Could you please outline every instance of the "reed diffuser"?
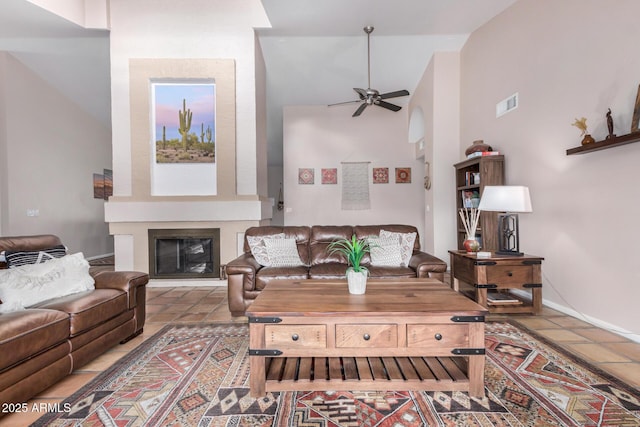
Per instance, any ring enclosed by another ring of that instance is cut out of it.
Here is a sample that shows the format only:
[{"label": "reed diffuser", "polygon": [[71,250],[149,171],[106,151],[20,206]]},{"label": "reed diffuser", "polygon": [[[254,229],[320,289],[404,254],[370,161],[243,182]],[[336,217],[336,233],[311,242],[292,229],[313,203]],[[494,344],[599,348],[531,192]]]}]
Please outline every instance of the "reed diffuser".
[{"label": "reed diffuser", "polygon": [[466,233],[466,238],[463,243],[463,245],[467,253],[474,253],[479,251],[480,246],[476,238],[476,232],[480,216],[480,210],[476,208],[463,208],[459,210],[459,214]]}]

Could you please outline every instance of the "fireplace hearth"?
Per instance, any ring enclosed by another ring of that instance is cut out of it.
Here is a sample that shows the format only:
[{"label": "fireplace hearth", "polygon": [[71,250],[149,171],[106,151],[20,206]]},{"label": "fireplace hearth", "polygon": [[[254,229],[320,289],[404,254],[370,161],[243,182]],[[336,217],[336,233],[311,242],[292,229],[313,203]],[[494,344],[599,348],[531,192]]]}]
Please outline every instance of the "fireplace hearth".
[{"label": "fireplace hearth", "polygon": [[149,251],[149,276],[153,279],[182,279],[205,278],[220,278],[220,228],[206,228],[204,229],[148,229]]}]

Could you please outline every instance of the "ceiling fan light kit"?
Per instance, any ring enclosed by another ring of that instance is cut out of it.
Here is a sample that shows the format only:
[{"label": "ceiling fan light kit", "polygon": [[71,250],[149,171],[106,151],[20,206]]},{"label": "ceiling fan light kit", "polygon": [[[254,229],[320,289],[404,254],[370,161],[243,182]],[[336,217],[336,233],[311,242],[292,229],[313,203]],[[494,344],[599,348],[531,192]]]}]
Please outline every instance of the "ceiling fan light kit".
[{"label": "ceiling fan light kit", "polygon": [[352,117],[360,116],[367,106],[376,105],[395,112],[399,111],[401,107],[383,100],[386,99],[404,96],[408,96],[410,93],[406,90],[401,90],[380,94],[378,90],[371,88],[370,53],[370,35],[373,31],[375,27],[369,26],[362,28],[367,35],[368,61],[368,85],[367,89],[358,88],[354,88],[354,91],[359,95],[359,100],[343,102],[334,104],[330,104],[330,106],[351,103],[362,103],[353,114]]}]

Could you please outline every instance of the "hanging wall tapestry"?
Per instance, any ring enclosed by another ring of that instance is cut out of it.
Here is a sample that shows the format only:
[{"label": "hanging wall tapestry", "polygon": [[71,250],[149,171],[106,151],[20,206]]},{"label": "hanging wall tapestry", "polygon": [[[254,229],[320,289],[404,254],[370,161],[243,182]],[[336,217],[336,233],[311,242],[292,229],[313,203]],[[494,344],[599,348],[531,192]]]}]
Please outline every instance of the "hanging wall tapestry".
[{"label": "hanging wall tapestry", "polygon": [[342,162],[342,210],[361,210],[370,209],[369,186],[369,174],[368,170],[369,162]]}]

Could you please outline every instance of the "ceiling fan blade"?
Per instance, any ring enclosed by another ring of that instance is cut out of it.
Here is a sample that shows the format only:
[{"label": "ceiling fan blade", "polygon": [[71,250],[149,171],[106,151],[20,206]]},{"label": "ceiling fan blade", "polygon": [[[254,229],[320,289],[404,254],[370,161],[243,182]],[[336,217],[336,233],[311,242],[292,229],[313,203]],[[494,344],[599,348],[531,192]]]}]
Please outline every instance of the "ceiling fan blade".
[{"label": "ceiling fan blade", "polygon": [[334,106],[347,104],[358,103],[362,102],[362,100],[351,100],[353,101],[348,101],[336,103],[328,104],[329,107]]},{"label": "ceiling fan blade", "polygon": [[352,116],[352,117],[356,117],[358,116],[364,111],[368,104],[367,103],[363,103],[354,113]]},{"label": "ceiling fan blade", "polygon": [[353,88],[353,89],[359,96],[361,100],[365,100],[367,97],[367,92],[365,89],[357,88]]},{"label": "ceiling fan blade", "polygon": [[380,100],[376,102],[375,101],[375,105],[391,110],[395,112],[399,111],[401,108],[400,106],[393,104]]},{"label": "ceiling fan blade", "polygon": [[406,90],[400,90],[398,91],[391,92],[385,93],[380,95],[380,99],[385,99],[397,97],[406,96],[407,96],[411,94]]}]

